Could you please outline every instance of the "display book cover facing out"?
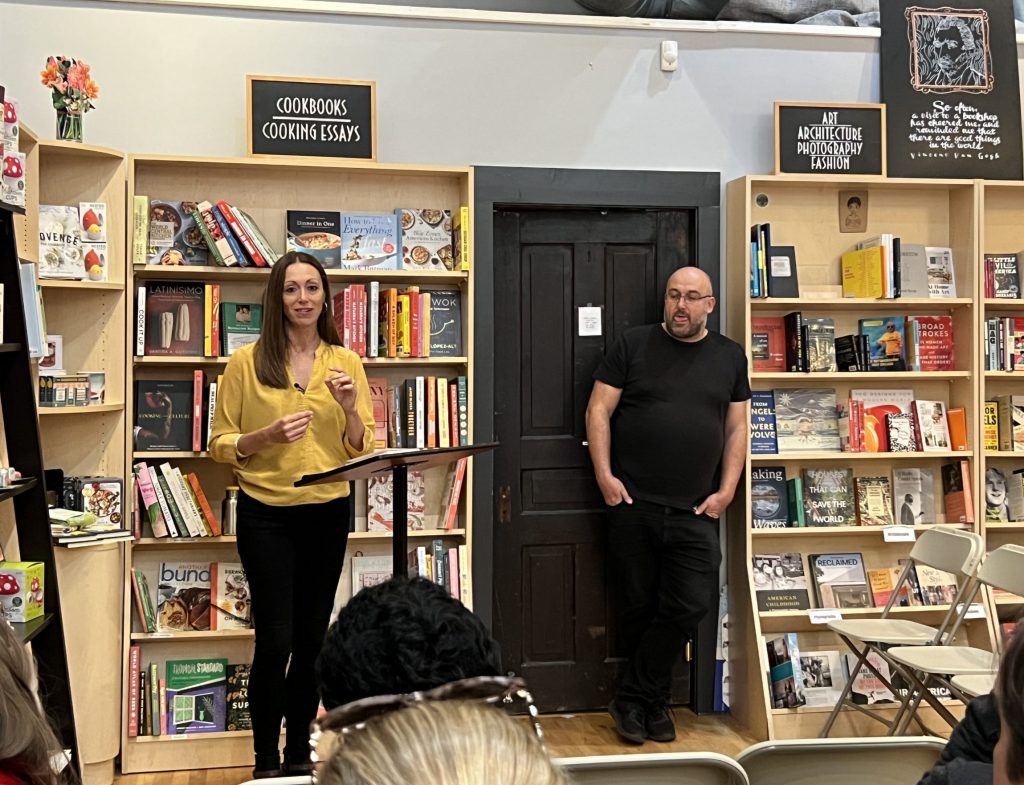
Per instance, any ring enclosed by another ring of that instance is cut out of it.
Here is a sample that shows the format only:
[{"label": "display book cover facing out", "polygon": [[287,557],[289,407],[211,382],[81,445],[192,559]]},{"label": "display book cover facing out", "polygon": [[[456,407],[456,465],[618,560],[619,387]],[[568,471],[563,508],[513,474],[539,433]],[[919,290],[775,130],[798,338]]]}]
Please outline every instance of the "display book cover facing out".
[{"label": "display book cover facing out", "polygon": [[968,3],[952,4],[945,0],[887,1],[879,4],[881,31],[881,96],[887,107],[887,160],[889,177],[977,178],[1022,180],[1021,118],[1017,52],[1012,5],[1004,0],[972,0]]}]

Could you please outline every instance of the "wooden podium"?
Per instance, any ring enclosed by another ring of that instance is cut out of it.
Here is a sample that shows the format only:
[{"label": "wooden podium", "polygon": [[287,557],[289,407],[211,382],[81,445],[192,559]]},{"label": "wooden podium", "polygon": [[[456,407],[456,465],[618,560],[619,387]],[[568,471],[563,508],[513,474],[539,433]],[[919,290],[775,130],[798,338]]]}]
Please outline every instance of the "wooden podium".
[{"label": "wooden podium", "polygon": [[295,487],[332,482],[357,480],[388,472],[393,475],[393,570],[397,575],[408,560],[408,510],[407,485],[409,468],[425,469],[449,463],[494,449],[499,445],[495,442],[444,448],[420,449],[390,449],[352,460],[337,468],[325,472],[304,476],[294,483]]}]

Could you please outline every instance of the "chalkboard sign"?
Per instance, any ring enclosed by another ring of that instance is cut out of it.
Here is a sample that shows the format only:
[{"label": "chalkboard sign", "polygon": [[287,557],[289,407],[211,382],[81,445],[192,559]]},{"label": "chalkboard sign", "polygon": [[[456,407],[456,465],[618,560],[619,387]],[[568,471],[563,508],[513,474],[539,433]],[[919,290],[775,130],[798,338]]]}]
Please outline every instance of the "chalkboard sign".
[{"label": "chalkboard sign", "polygon": [[886,175],[885,132],[886,113],[884,104],[829,104],[802,102],[775,102],[775,174],[790,173],[876,175]]},{"label": "chalkboard sign", "polygon": [[310,156],[361,159],[375,161],[377,156],[376,137],[375,81],[346,81],[249,75],[247,79],[248,137],[248,152],[250,156],[273,155]]},{"label": "chalkboard sign", "polygon": [[1022,179],[1021,109],[1017,51],[1011,3],[1007,0],[970,0],[967,8],[950,7],[949,0],[943,2],[887,0],[880,3],[882,97],[888,108],[889,175],[903,177]]}]

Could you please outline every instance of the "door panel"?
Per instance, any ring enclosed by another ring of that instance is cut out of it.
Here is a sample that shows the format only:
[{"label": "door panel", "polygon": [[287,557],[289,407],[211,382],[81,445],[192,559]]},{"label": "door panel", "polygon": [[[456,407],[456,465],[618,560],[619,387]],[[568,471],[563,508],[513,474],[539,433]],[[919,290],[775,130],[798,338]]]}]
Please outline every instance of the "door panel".
[{"label": "door panel", "polygon": [[[495,456],[495,483],[510,489],[511,520],[495,527],[495,632],[502,645],[504,669],[525,676],[542,710],[602,709],[611,698],[622,665],[610,626],[610,595],[605,568],[605,513],[586,447],[585,414],[593,382],[592,375],[612,341],[625,328],[660,320],[663,284],[674,269],[688,263],[692,217],[683,211],[612,211],[580,210],[499,211],[494,216],[495,262],[495,434],[501,445]],[[590,305],[604,307],[602,336],[578,336],[577,308]],[[688,670],[682,667],[673,692],[679,702],[689,702]]]}]

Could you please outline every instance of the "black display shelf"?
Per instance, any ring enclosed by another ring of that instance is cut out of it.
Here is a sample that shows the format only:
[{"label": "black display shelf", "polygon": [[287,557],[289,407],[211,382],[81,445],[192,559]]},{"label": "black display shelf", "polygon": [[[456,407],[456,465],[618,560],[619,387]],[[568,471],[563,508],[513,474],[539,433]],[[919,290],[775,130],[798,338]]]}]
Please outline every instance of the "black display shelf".
[{"label": "black display shelf", "polygon": [[10,624],[16,635],[21,639],[22,643],[29,643],[47,627],[54,620],[54,614],[50,613],[46,613],[41,616],[25,623],[15,622]]},{"label": "black display shelf", "polygon": [[18,343],[0,343],[0,353],[9,353],[18,352],[22,347],[22,345]]},{"label": "black display shelf", "polygon": [[29,490],[35,486],[38,481],[34,478],[27,478],[16,482],[15,484],[9,487],[4,487],[0,488],[0,502],[12,498],[24,492]]},{"label": "black display shelf", "polygon": [[0,209],[14,214],[25,215],[26,211],[24,207],[17,206],[9,204],[5,202],[0,201]]}]

